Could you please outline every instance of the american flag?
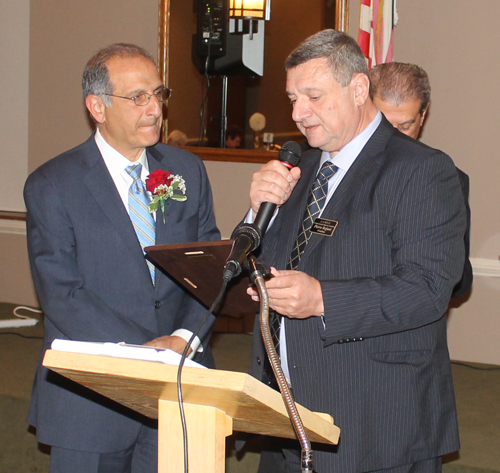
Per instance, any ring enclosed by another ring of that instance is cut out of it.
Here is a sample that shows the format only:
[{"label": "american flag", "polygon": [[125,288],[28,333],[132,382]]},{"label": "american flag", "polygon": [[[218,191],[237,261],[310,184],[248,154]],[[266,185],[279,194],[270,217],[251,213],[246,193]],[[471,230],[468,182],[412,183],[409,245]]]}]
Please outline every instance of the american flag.
[{"label": "american flag", "polygon": [[358,43],[367,59],[369,68],[379,64],[393,61],[393,55],[394,29],[398,20],[396,8],[396,0],[361,0],[360,9],[360,22],[358,39]]}]

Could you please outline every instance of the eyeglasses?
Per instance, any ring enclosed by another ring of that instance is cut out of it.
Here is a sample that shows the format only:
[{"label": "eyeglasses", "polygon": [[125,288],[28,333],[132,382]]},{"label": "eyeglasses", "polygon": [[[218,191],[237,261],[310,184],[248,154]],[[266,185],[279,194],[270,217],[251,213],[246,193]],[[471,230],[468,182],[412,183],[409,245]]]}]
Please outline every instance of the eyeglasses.
[{"label": "eyeglasses", "polygon": [[131,100],[138,106],[143,106],[147,105],[150,101],[151,97],[154,95],[158,101],[158,102],[162,103],[170,97],[172,93],[172,89],[167,88],[163,87],[152,94],[144,93],[139,94],[133,97],[120,96],[112,94],[103,94],[103,95],[115,97],[124,99]]}]

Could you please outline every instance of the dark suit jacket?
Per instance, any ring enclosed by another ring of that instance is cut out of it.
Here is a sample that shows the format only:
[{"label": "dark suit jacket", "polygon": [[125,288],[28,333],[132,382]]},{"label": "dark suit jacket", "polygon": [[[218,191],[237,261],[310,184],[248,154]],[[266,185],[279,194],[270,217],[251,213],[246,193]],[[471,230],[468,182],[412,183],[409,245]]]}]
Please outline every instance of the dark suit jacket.
[{"label": "dark suit jacket", "polygon": [[[108,341],[141,344],[180,328],[194,330],[206,310],[160,270],[156,269],[156,286],[152,284],[144,256],[127,212],[92,135],[85,143],[47,162],[30,175],[25,186],[27,213],[28,248],[34,282],[45,317],[45,338],[42,354],[55,338],[102,342]],[[102,452],[122,450],[133,444],[141,425],[132,413],[47,370],[39,364],[34,383],[29,422],[36,427],[39,441],[65,448]],[[175,147],[159,144],[147,150],[150,172],[160,168],[181,175],[187,183],[186,202],[167,201],[166,224],[158,213],[156,238],[158,244],[165,244],[220,239],[213,214],[211,189],[201,159]],[[206,326],[200,335],[208,352],[206,341],[212,326]]]},{"label": "dark suit jacket", "polygon": [[466,209],[467,223],[467,228],[464,236],[465,252],[465,262],[462,277],[455,287],[452,294],[452,298],[458,298],[469,292],[471,290],[473,279],[473,270],[469,259],[470,247],[470,236],[471,214],[469,203],[469,177],[461,170],[457,168],[459,178]]},{"label": "dark suit jacket", "polygon": [[[286,319],[287,351],[292,387],[296,401],[315,411],[330,413],[342,431],[339,447],[314,446],[315,471],[319,473],[357,473],[391,467],[437,456],[458,449],[457,422],[449,356],[447,347],[445,314],[453,287],[461,277],[464,261],[465,207],[455,166],[449,157],[403,135],[384,119],[352,165],[324,210],[322,218],[338,221],[337,229],[331,237],[312,234],[298,268],[320,281],[325,307],[324,324],[320,316],[303,319]],[[302,176],[290,198],[280,209],[275,221],[264,237],[262,255],[265,261],[281,270],[285,268],[304,213],[306,199],[318,168],[321,152],[313,150],[304,154],[301,162]],[[257,377],[262,376],[262,339],[256,338],[250,371]]]}]

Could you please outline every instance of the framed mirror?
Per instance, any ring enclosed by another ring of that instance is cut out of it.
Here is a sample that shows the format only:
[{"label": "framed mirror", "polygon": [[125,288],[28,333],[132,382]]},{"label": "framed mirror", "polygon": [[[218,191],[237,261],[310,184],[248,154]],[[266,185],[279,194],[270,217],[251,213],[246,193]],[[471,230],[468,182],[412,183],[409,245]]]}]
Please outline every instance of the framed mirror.
[{"label": "framed mirror", "polygon": [[[306,3],[301,0],[272,0],[270,21],[261,22],[264,26],[264,70],[262,76],[250,73],[240,73],[208,76],[201,74],[192,61],[192,37],[197,28],[196,1],[176,0],[159,0],[158,65],[163,82],[173,90],[164,122],[163,141],[167,141],[168,134],[177,129],[187,136],[189,146],[197,146],[192,151],[206,160],[242,162],[267,162],[273,152],[265,149],[277,148],[287,140],[301,141],[305,139],[292,121],[290,104],[285,92],[285,79],[284,62],[289,53],[304,39],[322,29],[330,27],[347,32],[348,22],[348,0],[310,0]],[[241,149],[226,149],[220,134],[224,114],[221,107],[225,100],[227,113],[227,127],[241,131]],[[257,149],[254,141],[255,133],[250,127],[249,119],[255,112],[265,116],[265,126],[262,132],[272,134],[272,145],[263,146],[261,140]]]}]

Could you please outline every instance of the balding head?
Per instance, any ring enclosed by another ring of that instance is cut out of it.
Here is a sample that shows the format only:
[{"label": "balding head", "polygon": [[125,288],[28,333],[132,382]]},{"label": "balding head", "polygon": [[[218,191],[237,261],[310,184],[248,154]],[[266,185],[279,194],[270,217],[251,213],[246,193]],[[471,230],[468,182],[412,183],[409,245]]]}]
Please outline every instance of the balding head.
[{"label": "balding head", "polygon": [[375,104],[392,124],[405,134],[417,139],[428,109],[430,98],[430,85],[427,73],[417,65],[393,62],[375,66],[370,72],[370,94]]}]

